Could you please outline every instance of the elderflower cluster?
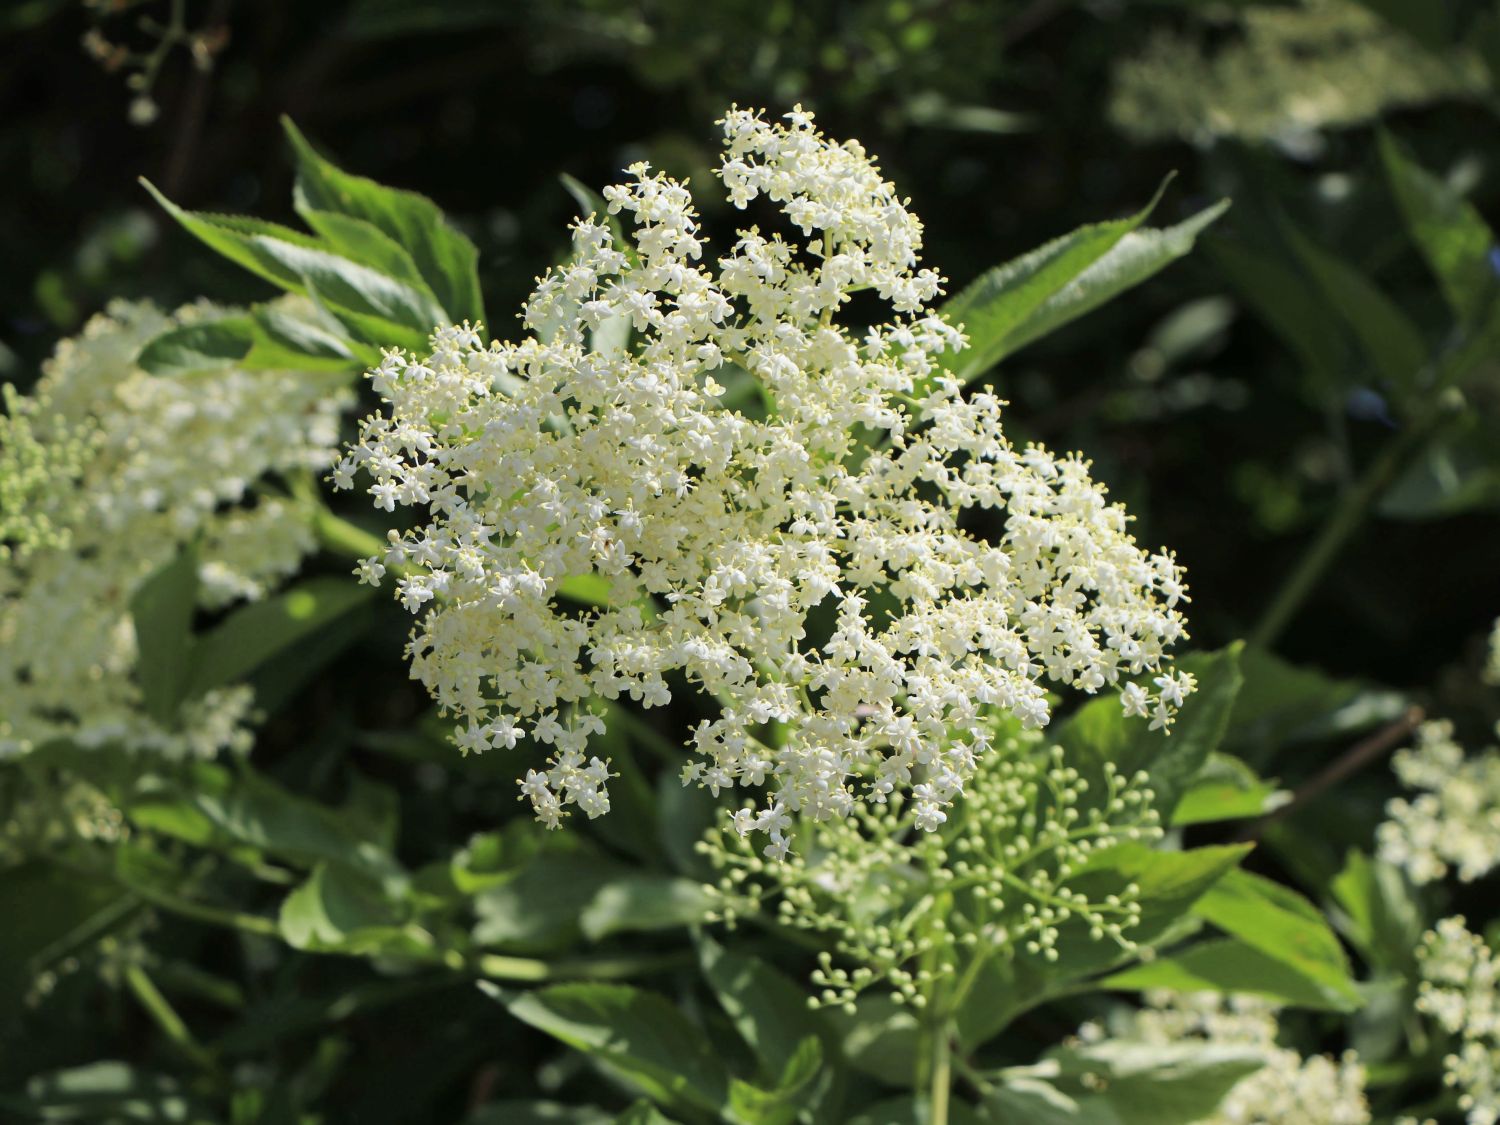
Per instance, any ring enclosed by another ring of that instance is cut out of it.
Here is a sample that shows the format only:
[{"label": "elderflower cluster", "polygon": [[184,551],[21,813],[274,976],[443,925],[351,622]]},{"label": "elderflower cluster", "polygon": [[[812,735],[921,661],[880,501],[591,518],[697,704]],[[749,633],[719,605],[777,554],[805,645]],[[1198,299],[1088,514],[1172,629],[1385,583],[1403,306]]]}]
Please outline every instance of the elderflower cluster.
[{"label": "elderflower cluster", "polygon": [[1440,920],[1424,937],[1417,951],[1421,974],[1417,1008],[1434,1019],[1445,1031],[1458,1038],[1458,1049],[1444,1058],[1445,1082],[1460,1091],[1459,1104],[1467,1113],[1468,1125],[1496,1125],[1500,1120],[1500,961],[1482,937],[1469,931],[1461,915]]},{"label": "elderflower cluster", "polygon": [[29,465],[23,479],[0,486],[0,501],[18,487],[37,518],[29,529],[0,526],[12,550],[9,564],[0,570],[0,756],[19,754],[59,738],[85,745],[115,743],[177,756],[204,755],[244,743],[252,693],[241,685],[211,692],[185,704],[179,723],[169,730],[141,711],[131,599],[144,580],[195,540],[200,548],[200,603],[208,609],[262,596],[293,572],[315,544],[298,504],[270,496],[251,499],[268,474],[323,470],[335,460],[339,417],[352,397],[328,377],[299,372],[222,372],[179,378],[154,376],[136,367],[135,357],[144,344],[166,329],[218,315],[203,305],[165,314],[146,304],[116,302],[74,339],[62,341],[30,397],[7,395],[8,420],[0,429],[0,471]]},{"label": "elderflower cluster", "polygon": [[1365,1070],[1351,1050],[1338,1059],[1324,1055],[1304,1056],[1278,1043],[1278,1005],[1249,995],[1223,995],[1211,992],[1181,993],[1162,990],[1146,994],[1146,1007],[1105,1025],[1088,1022],[1079,1029],[1080,1040],[1097,1043],[1107,1038],[1150,1046],[1173,1046],[1194,1041],[1253,1048],[1263,1054],[1265,1066],[1241,1079],[1227,1094],[1212,1116],[1201,1119],[1200,1125],[1365,1125],[1372,1120],[1365,1094]]},{"label": "elderflower cluster", "polygon": [[[895,795],[882,806],[858,806],[849,818],[805,820],[779,828],[797,835],[797,848],[765,861],[740,831],[712,830],[698,846],[721,874],[710,891],[716,919],[733,925],[739,917],[773,909],[782,923],[832,937],[842,968],[826,953],[813,977],[821,1004],[850,1006],[863,989],[883,982],[900,1001],[922,1006],[938,979],[961,992],[986,958],[996,954],[1058,960],[1060,941],[1081,937],[1114,942],[1124,954],[1138,951],[1129,934],[1140,920],[1139,888],[1126,880],[1106,891],[1080,889],[1092,856],[1113,844],[1160,839],[1162,829],[1144,773],[1124,778],[1107,762],[1094,785],[1065,763],[1061,747],[1042,747],[1040,734],[1017,731],[995,745],[970,780],[963,804],[938,832],[916,832],[921,802]],[[754,815],[742,809],[737,822]]]},{"label": "elderflower cluster", "polygon": [[[794,814],[838,820],[899,793],[910,794],[918,826],[937,827],[988,747],[981,713],[998,708],[1037,728],[1050,719],[1045,683],[1120,692],[1126,711],[1166,727],[1192,680],[1167,670],[1168,648],[1183,635],[1184,577],[1171,555],[1142,552],[1082,458],[1009,443],[994,394],[963,395],[940,359],[965,344],[959,329],[930,311],[941,279],[919,264],[923,227],[858,143],[826,140],[799,107],[780,125],[739,109],[726,114],[720,176],[732,204],[779,210],[794,231],[789,238],[750,225],[711,263],[688,188],[638,163],[604,198],[633,228],[622,242],[602,215],[575,224],[571,261],[543,276],[524,310],[525,339],[485,345],[472,327],[439,329],[425,358],[390,351],[370,379],[389,409],[369,419],[332,479],[347,488],[363,470],[376,508],[425,507],[426,518],[359,569],[366,582],[399,567],[399,598],[419,618],[409,646],[413,674],[457,721],[456,740],[465,751],[512,747],[525,736],[552,749],[550,768],[528,773],[524,786],[541,819],[554,826],[571,805],[604,812],[607,765],[587,753],[592,700],[627,697],[649,708],[667,703],[677,677],[717,699],[718,714],[697,726],[684,779],[711,788],[769,786],[764,806],[740,825],[770,833],[773,850],[785,850],[777,827]],[[876,297],[891,319],[864,330],[841,323],[844,306],[861,290]],[[585,613],[563,601],[581,580],[608,591]],[[753,406],[727,399],[726,384],[752,390]]]},{"label": "elderflower cluster", "polygon": [[1387,804],[1387,819],[1377,829],[1378,854],[1382,860],[1404,868],[1416,883],[1428,883],[1443,878],[1452,867],[1463,882],[1475,881],[1500,864],[1500,748],[1490,747],[1475,756],[1466,755],[1464,748],[1455,741],[1453,723],[1443,720],[1424,722],[1417,732],[1415,747],[1400,751],[1393,757],[1393,768],[1404,785],[1420,793],[1411,799],[1395,798]]}]

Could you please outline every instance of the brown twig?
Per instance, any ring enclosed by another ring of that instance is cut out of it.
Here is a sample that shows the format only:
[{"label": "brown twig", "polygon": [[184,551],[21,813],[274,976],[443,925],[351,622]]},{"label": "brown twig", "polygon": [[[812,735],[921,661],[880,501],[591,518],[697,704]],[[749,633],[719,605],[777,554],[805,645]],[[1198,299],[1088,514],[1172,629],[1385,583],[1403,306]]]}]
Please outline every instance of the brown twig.
[{"label": "brown twig", "polygon": [[1250,823],[1238,836],[1241,841],[1259,840],[1268,829],[1343,780],[1353,775],[1389,752],[1406,739],[1426,717],[1422,707],[1413,705],[1401,716],[1351,747],[1321,771],[1298,787],[1287,803]]}]

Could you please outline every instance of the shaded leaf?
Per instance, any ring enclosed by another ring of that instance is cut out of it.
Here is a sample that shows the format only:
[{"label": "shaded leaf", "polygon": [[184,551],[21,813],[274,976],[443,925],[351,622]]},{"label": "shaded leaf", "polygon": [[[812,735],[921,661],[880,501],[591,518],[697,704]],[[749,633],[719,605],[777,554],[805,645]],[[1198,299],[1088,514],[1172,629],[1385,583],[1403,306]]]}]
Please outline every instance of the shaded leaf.
[{"label": "shaded leaf", "polygon": [[727,1102],[729,1078],[702,1033],[685,1019],[678,1008],[659,995],[625,985],[596,983],[560,984],[504,1000],[515,1018],[581,1051],[607,1071],[626,1080],[660,1104],[716,1113]]},{"label": "shaded leaf", "polygon": [[138,652],[137,677],[145,710],[156,722],[172,724],[188,688],[194,659],[192,625],[198,591],[198,549],[191,543],[180,550],[178,554],[151,574],[134,593],[130,605]]}]

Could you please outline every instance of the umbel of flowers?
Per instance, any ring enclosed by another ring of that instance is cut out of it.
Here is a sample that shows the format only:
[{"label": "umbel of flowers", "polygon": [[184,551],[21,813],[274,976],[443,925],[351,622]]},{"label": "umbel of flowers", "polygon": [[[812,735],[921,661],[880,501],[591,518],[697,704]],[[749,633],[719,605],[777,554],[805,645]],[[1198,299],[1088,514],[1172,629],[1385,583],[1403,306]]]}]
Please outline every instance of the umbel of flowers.
[{"label": "umbel of flowers", "polygon": [[245,742],[251,692],[242,686],[216,690],[186,704],[180,723],[169,729],[145,714],[135,676],[138,655],[130,601],[145,579],[193,540],[200,543],[200,600],[207,609],[262,596],[295,571],[315,543],[306,521],[295,517],[289,501],[254,495],[269,474],[325,469],[336,457],[339,416],[352,397],[329,378],[300,372],[223,371],[184,379],[151,375],[134,362],[142,345],[169,328],[223,315],[207,305],[191,306],[168,315],[145,303],[115,302],[75,339],[62,341],[30,397],[6,388],[7,417],[0,420],[0,680],[0,757],[23,753],[56,738],[87,746],[111,743],[173,755],[208,755]]},{"label": "umbel of flowers", "polygon": [[[1066,762],[1061,747],[1045,745],[1040,732],[1016,730],[1013,719],[971,776],[960,809],[935,833],[914,833],[914,804],[898,794],[879,806],[857,807],[852,817],[804,821],[793,851],[778,862],[765,862],[742,833],[713,830],[699,846],[719,873],[711,887],[715,919],[734,925],[740,917],[772,912],[785,925],[827,936],[838,954],[823,953],[813,977],[819,1004],[851,1007],[866,987],[887,986],[898,1001],[921,1009],[938,990],[956,1007],[991,957],[1021,956],[1056,962],[1060,940],[1069,930],[1118,945],[1122,955],[1139,951],[1130,933],[1140,922],[1139,886],[1128,881],[1109,894],[1089,889],[1088,864],[1094,854],[1128,841],[1155,842],[1164,834],[1145,773],[1124,777],[1107,761],[1094,784]],[[742,811],[733,822],[740,828],[752,814]]]},{"label": "umbel of flowers", "polygon": [[[780,211],[787,233],[745,227],[715,262],[708,258],[688,187],[636,164],[628,182],[605,190],[609,211],[630,220],[625,242],[597,214],[574,225],[572,260],[542,277],[524,311],[525,339],[485,344],[472,327],[440,328],[425,359],[391,351],[370,378],[389,409],[368,419],[333,479],[348,488],[363,469],[377,508],[425,507],[429,516],[361,568],[370,582],[399,566],[401,601],[420,616],[409,646],[413,674],[457,720],[456,741],[466,752],[512,746],[527,736],[551,749],[547,769],[528,771],[522,787],[542,820],[555,826],[571,804],[593,817],[607,811],[607,764],[588,754],[588,738],[603,726],[588,702],[627,697],[649,707],[667,703],[674,673],[716,699],[719,712],[694,730],[684,779],[712,788],[766,786],[769,795],[739,826],[769,834],[771,854],[785,854],[792,817],[844,818],[862,803],[909,793],[916,826],[933,830],[991,747],[986,711],[1009,713],[1030,729],[1048,723],[1047,684],[1119,691],[1126,711],[1165,727],[1191,682],[1167,669],[1167,649],[1182,636],[1183,575],[1171,556],[1142,551],[1082,458],[1009,443],[993,393],[964,394],[942,365],[965,341],[959,328],[931,311],[941,278],[919,264],[923,227],[858,143],[827,140],[799,107],[779,125],[740,109],[726,114],[720,179],[733,205]],[[557,598],[562,583],[585,575],[608,583],[607,605],[581,614]],[[885,305],[889,319],[866,329],[845,325],[847,302],[863,290]],[[725,402],[726,384],[753,377],[764,409],[739,409]],[[1151,691],[1127,677],[1155,677]]]}]

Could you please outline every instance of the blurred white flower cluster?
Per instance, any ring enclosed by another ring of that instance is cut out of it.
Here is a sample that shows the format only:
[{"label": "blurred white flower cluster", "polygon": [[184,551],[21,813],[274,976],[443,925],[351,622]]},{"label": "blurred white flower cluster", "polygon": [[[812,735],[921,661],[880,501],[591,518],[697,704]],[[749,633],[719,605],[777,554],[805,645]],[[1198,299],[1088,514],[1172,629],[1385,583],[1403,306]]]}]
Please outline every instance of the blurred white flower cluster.
[{"label": "blurred white flower cluster", "polygon": [[[212,692],[187,704],[178,729],[166,729],[143,713],[134,673],[138,655],[129,603],[142,581],[192,541],[200,540],[201,603],[208,609],[262,596],[293,571],[314,544],[305,520],[290,501],[249,496],[268,473],[324,469],[336,459],[339,415],[352,398],[327,376],[230,370],[180,378],[156,377],[137,368],[135,358],[142,345],[166,329],[219,315],[208,306],[191,306],[169,316],[146,304],[118,302],[58,348],[30,397],[7,393],[8,420],[0,428],[0,526],[10,558],[0,572],[0,756],[24,753],[55,738],[86,745],[114,743],[176,755],[205,755],[242,742],[251,696],[243,686]],[[25,501],[25,521],[8,517],[13,489]]]},{"label": "blurred white flower cluster", "polygon": [[[668,703],[675,676],[717,699],[719,714],[697,726],[685,780],[713,788],[769,785],[770,797],[740,827],[766,832],[779,855],[791,817],[845,818],[861,803],[909,791],[919,828],[936,828],[989,747],[985,710],[1009,712],[1030,728],[1048,723],[1047,683],[1120,691],[1126,711],[1166,727],[1192,680],[1166,670],[1167,649],[1183,636],[1184,575],[1170,555],[1142,552],[1084,460],[1007,442],[994,394],[963,395],[938,358],[964,346],[960,330],[929,311],[941,279],[918,264],[923,228],[858,143],[826,140],[800,108],[779,125],[736,109],[722,121],[726,148],[719,174],[734,205],[779,209],[796,233],[789,239],[748,226],[710,269],[689,189],[641,164],[606,194],[609,210],[634,222],[628,244],[619,244],[602,215],[575,224],[572,261],[544,275],[525,309],[527,339],[485,345],[470,327],[440,329],[426,359],[391,352],[371,377],[389,412],[369,418],[333,479],[346,488],[365,470],[376,507],[427,506],[430,517],[361,568],[368,581],[399,565],[401,600],[421,617],[410,644],[413,674],[456,719],[462,749],[510,748],[526,735],[552,749],[549,769],[529,772],[522,789],[551,826],[574,804],[593,817],[607,810],[608,764],[587,756],[588,737],[601,727],[588,702],[626,696],[648,707]],[[558,603],[559,584],[585,575],[608,581],[608,607],[579,615]],[[845,305],[860,291],[880,298],[888,322],[855,331],[838,323]],[[725,385],[753,376],[764,409],[725,405]]]},{"label": "blurred white flower cluster", "polygon": [[1443,878],[1452,867],[1463,882],[1475,881],[1500,864],[1500,750],[1492,746],[1471,757],[1454,738],[1453,724],[1445,719],[1426,722],[1417,731],[1416,746],[1395,753],[1392,766],[1405,787],[1420,791],[1413,799],[1393,798],[1387,805],[1387,818],[1377,829],[1378,854],[1382,860],[1404,868],[1416,883],[1428,883]]},{"label": "blurred white flower cluster", "polygon": [[1084,1024],[1078,1036],[1088,1043],[1109,1039],[1153,1046],[1172,1046],[1199,1040],[1218,1045],[1248,1046],[1263,1051],[1266,1065],[1242,1079],[1231,1089],[1212,1116],[1202,1119],[1201,1125],[1365,1125],[1372,1119],[1365,1095],[1365,1071],[1352,1051],[1337,1059],[1323,1055],[1306,1057],[1278,1043],[1278,1005],[1254,996],[1155,991],[1146,995],[1147,1006],[1105,1027],[1097,1023]]},{"label": "blurred white flower cluster", "polygon": [[1139,887],[1126,881],[1113,892],[1084,893],[1082,878],[1094,853],[1128,841],[1156,842],[1163,834],[1145,773],[1125,779],[1107,762],[1093,786],[1036,732],[1020,732],[998,741],[969,780],[962,806],[940,833],[912,833],[920,805],[895,796],[882,806],[857,807],[851,817],[806,821],[794,852],[767,864],[740,832],[711,831],[700,846],[721,875],[708,889],[715,902],[715,919],[729,923],[773,909],[782,924],[831,936],[840,959],[856,967],[837,967],[826,953],[813,977],[824,1005],[850,1006],[866,987],[885,983],[899,1000],[921,1006],[939,979],[961,994],[969,988],[985,957],[1016,952],[1055,962],[1064,932],[1115,943],[1125,953],[1138,949],[1129,932],[1140,922]]},{"label": "blurred white flower cluster", "polygon": [[1456,916],[1441,920],[1424,938],[1417,952],[1422,977],[1416,1006],[1458,1039],[1458,1049],[1444,1059],[1445,1081],[1460,1092],[1459,1106],[1467,1111],[1468,1125],[1495,1125],[1500,1119],[1500,961],[1481,936],[1468,931],[1464,917]]}]

